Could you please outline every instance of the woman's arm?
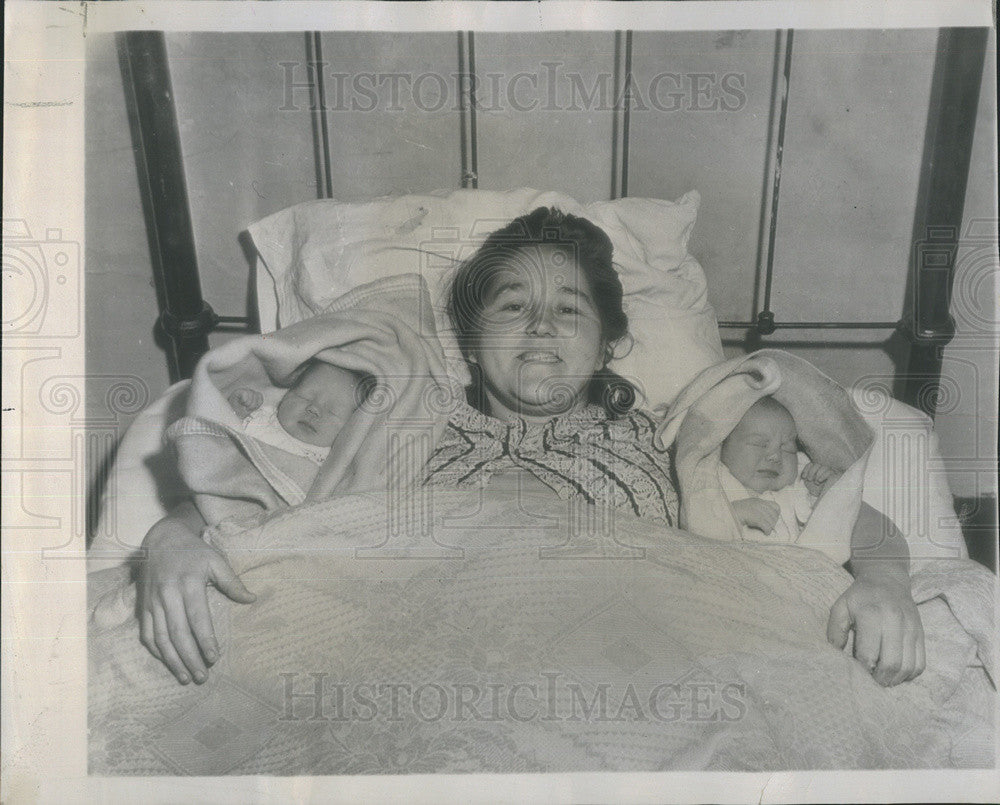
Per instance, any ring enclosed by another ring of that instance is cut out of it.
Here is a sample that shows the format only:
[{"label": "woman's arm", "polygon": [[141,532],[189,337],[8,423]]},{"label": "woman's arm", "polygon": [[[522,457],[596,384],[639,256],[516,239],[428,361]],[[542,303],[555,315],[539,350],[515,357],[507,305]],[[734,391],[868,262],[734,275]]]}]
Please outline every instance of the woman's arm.
[{"label": "woman's arm", "polygon": [[891,686],[918,676],[925,668],[924,638],[920,618],[911,594],[909,571],[909,553],[905,538],[892,521],[866,504],[863,504],[852,534],[852,551],[849,565],[855,581],[833,606],[828,623],[827,639],[839,648],[845,647],[849,631],[854,628],[854,656],[869,669],[880,684]]},{"label": "woman's arm", "polygon": [[139,568],[140,640],[151,653],[166,664],[180,683],[187,684],[193,679],[199,684],[207,680],[207,668],[218,659],[219,649],[211,619],[207,596],[207,585],[211,584],[238,603],[251,603],[256,597],[246,589],[222,554],[207,544],[200,535],[206,524],[194,504],[189,501],[181,504],[151,528],[143,542]]}]

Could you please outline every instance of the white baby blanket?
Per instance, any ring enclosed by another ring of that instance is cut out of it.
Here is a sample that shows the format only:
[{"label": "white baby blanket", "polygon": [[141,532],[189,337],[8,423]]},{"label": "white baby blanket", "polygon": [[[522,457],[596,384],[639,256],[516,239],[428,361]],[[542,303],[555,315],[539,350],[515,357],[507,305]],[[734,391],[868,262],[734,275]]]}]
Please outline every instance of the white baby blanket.
[{"label": "white baby blanket", "polygon": [[[384,488],[390,479],[399,487],[414,482],[421,468],[412,461],[396,460],[411,447],[406,440],[418,430],[432,445],[447,419],[448,402],[453,396],[436,336],[425,284],[418,275],[403,275],[375,281],[357,288],[330,305],[325,313],[273,333],[238,339],[208,353],[199,364],[192,381],[186,417],[173,425],[169,433],[177,444],[179,468],[207,522],[212,523],[262,508],[267,510],[331,496]],[[249,435],[227,398],[236,388],[247,387],[263,390],[290,386],[300,364],[314,357],[352,371],[373,376],[378,383],[367,399],[348,419],[319,469],[308,459],[274,447]],[[407,432],[392,440],[397,425]]]},{"label": "white baby blanket", "polygon": [[851,535],[861,504],[866,463],[874,435],[855,407],[847,391],[808,362],[782,350],[768,349],[727,361],[702,372],[682,391],[670,408],[657,437],[663,448],[676,441],[676,465],[681,500],[680,517],[681,526],[704,536],[734,540],[742,540],[742,529],[722,488],[719,477],[721,444],[750,407],[760,398],[769,395],[785,406],[795,421],[799,439],[810,458],[843,474],[818,501],[796,544],[821,550],[839,563],[849,560]]}]

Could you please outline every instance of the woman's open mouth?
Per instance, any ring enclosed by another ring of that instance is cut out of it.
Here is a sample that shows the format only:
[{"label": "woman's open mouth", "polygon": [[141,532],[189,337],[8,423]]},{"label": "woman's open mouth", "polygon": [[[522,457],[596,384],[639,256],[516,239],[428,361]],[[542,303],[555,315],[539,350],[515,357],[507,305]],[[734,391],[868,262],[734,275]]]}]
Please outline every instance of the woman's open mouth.
[{"label": "woman's open mouth", "polygon": [[522,362],[539,363],[556,363],[562,361],[555,352],[544,350],[538,351],[527,351],[520,354],[516,357]]},{"label": "woman's open mouth", "polygon": [[758,473],[772,479],[776,479],[779,475],[779,473],[777,470],[769,469],[762,469],[757,471]]}]

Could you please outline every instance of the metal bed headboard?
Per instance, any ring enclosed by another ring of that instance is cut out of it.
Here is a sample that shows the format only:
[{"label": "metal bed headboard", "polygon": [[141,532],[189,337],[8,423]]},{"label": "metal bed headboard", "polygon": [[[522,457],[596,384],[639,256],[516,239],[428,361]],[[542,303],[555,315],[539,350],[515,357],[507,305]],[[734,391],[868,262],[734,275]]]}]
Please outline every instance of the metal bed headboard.
[{"label": "metal bed headboard", "polygon": [[[783,50],[776,144],[773,153],[767,252],[763,266],[764,290],[761,308],[749,321],[720,321],[720,328],[745,331],[746,341],[751,344],[779,330],[889,330],[908,339],[909,358],[899,391],[904,401],[934,416],[944,348],[956,332],[950,304],[988,33],[986,28],[944,28],[939,32],[910,254],[906,311],[899,321],[780,321],[771,308],[777,218],[794,37],[792,29],[777,33],[775,79]],[[167,357],[171,381],[191,376],[198,359],[208,350],[208,333],[227,326],[253,330],[259,325],[249,316],[218,316],[202,296],[164,36],[161,31],[119,33],[119,52],[144,204],[160,313],[159,325],[170,340]],[[612,123],[612,198],[628,196],[633,31],[615,33],[615,90],[622,98]],[[478,153],[475,87],[475,40],[473,32],[457,33],[457,54],[462,89],[460,111],[460,176],[462,188],[478,188]],[[305,33],[308,62],[317,186],[321,199],[333,196],[325,87],[321,68],[323,58],[320,32]]]}]

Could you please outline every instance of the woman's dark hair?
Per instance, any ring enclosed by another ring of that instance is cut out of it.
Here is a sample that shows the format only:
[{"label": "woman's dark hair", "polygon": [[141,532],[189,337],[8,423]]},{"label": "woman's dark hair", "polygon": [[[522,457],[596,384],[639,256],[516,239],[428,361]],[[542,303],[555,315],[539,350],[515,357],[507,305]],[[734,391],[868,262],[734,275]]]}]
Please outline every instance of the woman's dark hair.
[{"label": "woman's dark hair", "polygon": [[[479,334],[482,313],[489,301],[496,279],[509,268],[509,258],[518,259],[523,252],[547,244],[568,247],[588,282],[601,324],[601,336],[606,348],[604,367],[594,373],[587,390],[587,401],[602,406],[610,417],[617,417],[627,412],[635,404],[637,393],[631,383],[606,367],[614,347],[629,336],[627,316],[622,307],[623,288],[612,262],[612,243],[605,232],[587,219],[562,212],[555,208],[539,207],[490,234],[474,255],[460,265],[452,281],[448,306],[448,312],[461,348],[466,355],[474,345]],[[469,391],[469,402],[478,409],[486,411],[488,407],[478,366],[471,366],[474,382]]]}]

